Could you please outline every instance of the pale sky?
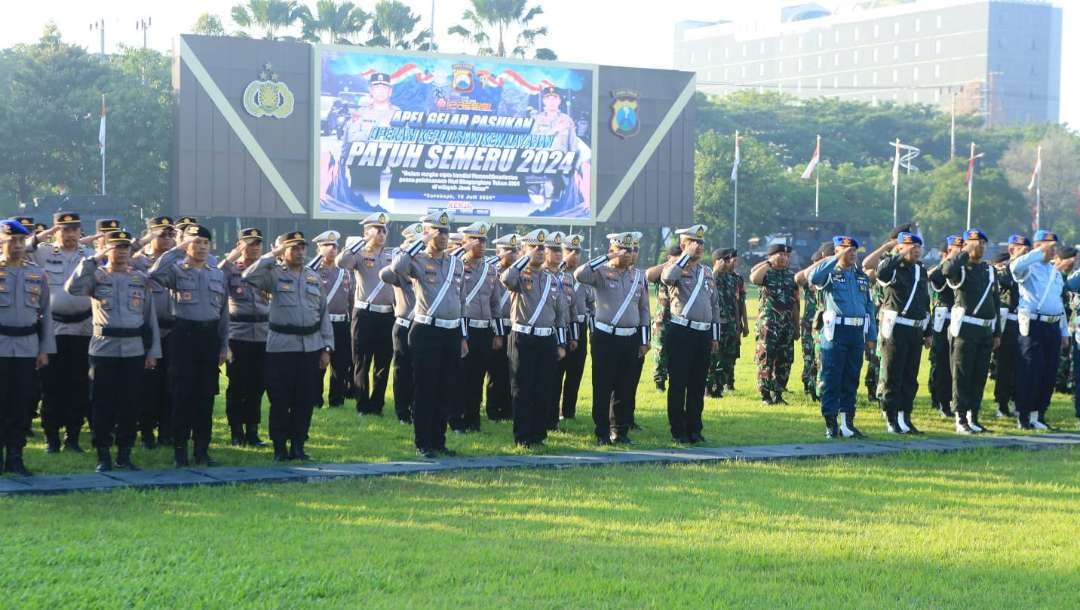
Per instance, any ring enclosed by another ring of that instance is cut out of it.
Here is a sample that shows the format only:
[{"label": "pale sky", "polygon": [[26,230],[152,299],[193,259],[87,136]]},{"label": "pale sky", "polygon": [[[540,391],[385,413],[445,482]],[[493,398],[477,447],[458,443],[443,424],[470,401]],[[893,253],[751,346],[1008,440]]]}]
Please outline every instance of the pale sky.
[{"label": "pale sky", "polygon": [[[689,19],[709,21],[722,18],[737,19],[762,8],[781,4],[782,0],[663,0],[659,2],[616,0],[536,0],[546,11],[537,21],[550,29],[551,34],[542,44],[554,49],[563,61],[661,68],[672,68],[673,62],[674,23]],[[96,51],[99,47],[98,33],[89,31],[91,22],[104,19],[107,51],[119,44],[142,45],[142,33],[134,26],[139,19],[151,18],[152,25],[148,32],[148,46],[165,51],[170,50],[176,34],[188,31],[200,13],[209,12],[220,16],[227,30],[236,29],[227,15],[237,0],[112,0],[94,3],[83,0],[35,0],[31,2],[7,2],[7,16],[0,24],[0,47],[37,40],[45,22],[51,19],[57,23],[65,39]],[[429,27],[432,9],[434,5],[436,39],[441,51],[453,53],[468,51],[460,39],[445,34],[447,27],[456,23],[467,4],[467,0],[404,0],[415,12],[423,16],[422,27]],[[1064,8],[1062,71],[1064,75],[1080,75],[1080,0],[1053,0],[1054,4]],[[1080,129],[1080,78],[1063,78],[1062,83],[1061,120]],[[829,8],[854,4],[843,0],[816,0]],[[375,0],[353,0],[359,6],[371,9]]]}]

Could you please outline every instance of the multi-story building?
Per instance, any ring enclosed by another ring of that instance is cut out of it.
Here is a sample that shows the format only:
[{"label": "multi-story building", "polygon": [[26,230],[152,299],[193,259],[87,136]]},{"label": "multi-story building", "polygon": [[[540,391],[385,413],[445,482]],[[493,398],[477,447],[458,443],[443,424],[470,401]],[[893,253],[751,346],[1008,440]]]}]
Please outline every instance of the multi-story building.
[{"label": "multi-story building", "polygon": [[760,18],[741,21],[681,22],[675,30],[675,67],[696,72],[699,90],[720,95],[746,88],[810,97],[824,96],[872,102],[927,103],[949,110],[955,99],[957,111],[983,114],[988,124],[1029,121],[1054,122],[1059,120],[1062,10],[1045,0],[923,0],[872,9],[876,2],[851,3],[853,8],[832,13],[817,3],[792,4]]}]

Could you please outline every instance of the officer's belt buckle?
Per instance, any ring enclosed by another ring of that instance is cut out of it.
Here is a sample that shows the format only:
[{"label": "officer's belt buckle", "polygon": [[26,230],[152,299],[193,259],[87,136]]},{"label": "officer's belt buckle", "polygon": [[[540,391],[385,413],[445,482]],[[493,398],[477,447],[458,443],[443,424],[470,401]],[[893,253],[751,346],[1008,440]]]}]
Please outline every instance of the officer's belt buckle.
[{"label": "officer's belt buckle", "polygon": [[541,337],[551,336],[554,332],[554,328],[550,327],[538,327],[519,324],[513,324],[512,329],[514,332]]},{"label": "officer's belt buckle", "polygon": [[701,331],[711,331],[712,325],[708,323],[692,321],[684,317],[680,316],[672,315],[670,321],[680,326],[687,327],[694,330]]},{"label": "officer's belt buckle", "polygon": [[395,320],[395,324],[402,327],[407,328],[411,327],[412,321],[406,318],[398,317]]},{"label": "officer's belt buckle", "polygon": [[414,316],[414,322],[426,325],[429,325],[445,329],[450,329],[459,328],[461,323],[460,319],[454,320],[439,319],[431,316],[418,314]]},{"label": "officer's belt buckle", "polygon": [[902,325],[912,327],[918,326],[922,326],[925,319],[918,320],[904,317],[898,315],[895,320],[896,323]]},{"label": "officer's belt buckle", "polygon": [[362,310],[366,310],[377,313],[390,313],[394,309],[389,305],[381,305],[375,304],[365,301],[361,301],[356,304],[356,309]]},{"label": "officer's belt buckle", "polygon": [[838,317],[837,320],[838,323],[845,326],[862,327],[865,322],[865,318],[849,317]]},{"label": "officer's belt buckle", "polygon": [[468,324],[469,328],[485,329],[490,328],[491,324],[491,320],[481,319],[469,319]]},{"label": "officer's belt buckle", "polygon": [[615,327],[611,325],[597,321],[594,324],[595,329],[599,330],[607,334],[622,337],[632,336],[638,332],[637,327]]},{"label": "officer's belt buckle", "polygon": [[1048,323],[1057,323],[1061,319],[1061,315],[1051,315],[1037,314],[1031,317],[1033,320],[1040,321]]},{"label": "officer's belt buckle", "polygon": [[343,322],[348,320],[348,314],[328,314],[328,318],[329,318],[331,322]]},{"label": "officer's belt buckle", "polygon": [[993,319],[985,319],[964,315],[961,322],[981,327],[989,327],[993,325],[995,320]]}]

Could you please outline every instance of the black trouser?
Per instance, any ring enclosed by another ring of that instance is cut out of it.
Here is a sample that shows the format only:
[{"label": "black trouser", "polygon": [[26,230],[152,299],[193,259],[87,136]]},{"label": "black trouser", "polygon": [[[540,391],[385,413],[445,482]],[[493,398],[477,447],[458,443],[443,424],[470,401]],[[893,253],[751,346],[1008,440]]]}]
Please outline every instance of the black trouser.
[{"label": "black trouser", "polygon": [[226,414],[229,425],[234,434],[243,433],[245,425],[252,431],[256,430],[261,420],[261,409],[262,399],[266,386],[266,341],[249,341],[229,340],[232,359],[226,366],[228,381],[226,392]]},{"label": "black trouser", "polygon": [[412,358],[409,346],[409,326],[402,326],[395,323],[392,333],[393,355],[393,389],[395,413],[399,420],[406,421],[411,421],[413,408],[414,394],[414,384]]},{"label": "black trouser", "polygon": [[350,341],[350,323],[346,320],[332,322],[335,344],[335,349],[331,354],[328,401],[330,406],[339,406],[344,404],[346,396],[353,395],[353,357],[350,349],[346,349]]},{"label": "black trouser", "polygon": [[699,331],[669,322],[666,336],[668,360],[669,387],[667,397],[667,405],[669,423],[673,437],[700,433],[702,429],[702,415],[704,404],[705,384],[712,336],[710,331]]},{"label": "black trouser", "polygon": [[512,418],[510,386],[510,375],[508,351],[508,336],[501,349],[492,351],[490,358],[488,370],[488,377],[486,387],[486,410],[488,418],[493,421],[503,421]]},{"label": "black trouser", "polygon": [[588,350],[588,332],[585,324],[574,322],[578,329],[577,349],[568,352],[566,357],[558,363],[558,376],[561,387],[561,415],[565,418],[575,418],[578,395]]},{"label": "black trouser", "polygon": [[34,374],[36,358],[0,357],[0,386],[5,394],[0,402],[0,442],[10,455],[20,455],[26,441],[27,418],[29,414],[29,407],[38,392]]},{"label": "black trouser", "polygon": [[1016,402],[1018,414],[1021,420],[1026,421],[1030,413],[1036,412],[1044,416],[1049,406],[1056,379],[1061,349],[1061,333],[1058,323],[1031,320],[1028,335],[1018,337],[1018,360],[1016,370]]},{"label": "black trouser", "polygon": [[468,353],[463,362],[463,378],[457,394],[461,404],[459,410],[461,414],[449,423],[453,429],[460,431],[480,429],[480,413],[483,396],[485,374],[491,362],[493,333],[490,328],[469,328]]},{"label": "black trouser", "polygon": [[520,444],[541,442],[546,438],[549,415],[547,406],[552,404],[552,394],[556,391],[552,383],[557,362],[557,342],[554,335],[543,337],[523,334],[515,331],[510,334],[509,354],[514,438]]},{"label": "black trouser", "polygon": [[171,395],[168,384],[168,364],[169,344],[171,333],[163,335],[160,339],[163,357],[158,360],[155,369],[144,369],[142,373],[141,400],[139,407],[139,421],[138,428],[144,438],[153,438],[156,428],[159,440],[168,439],[172,433],[171,424]]},{"label": "black trouser", "polygon": [[912,412],[913,402],[918,389],[918,377],[922,353],[923,341],[921,328],[896,324],[893,329],[891,338],[882,338],[880,350],[880,379],[883,392],[880,397],[882,409],[887,413]]},{"label": "black trouser", "polygon": [[1000,347],[995,351],[996,369],[994,395],[995,401],[1002,410],[1008,409],[1009,402],[1015,400],[1016,382],[1016,369],[1019,349],[1018,345],[1019,329],[1017,320],[1008,320],[1000,336]]},{"label": "black trouser", "polygon": [[[354,389],[357,411],[361,413],[381,413],[385,402],[385,394],[393,352],[392,333],[395,318],[393,313],[379,313],[361,309],[355,311],[352,323],[352,342]],[[374,366],[373,379],[369,381],[372,366]]]},{"label": "black trouser", "polygon": [[56,335],[57,352],[50,355],[49,365],[42,370],[43,390],[42,415],[42,427],[47,437],[54,438],[58,435],[60,428],[65,428],[69,437],[77,437],[83,423],[89,415],[89,336]]},{"label": "black trouser", "polygon": [[191,437],[195,452],[203,452],[208,448],[211,440],[213,403],[218,390],[220,341],[217,332],[218,321],[202,322],[192,322],[178,319],[171,336],[168,373],[173,405],[172,422],[174,448],[187,448],[187,441]]},{"label": "black trouser", "polygon": [[937,405],[947,405],[952,402],[953,383],[951,369],[951,339],[948,333],[949,322],[947,320],[940,332],[932,332],[932,341],[929,356],[930,363],[929,386],[932,404]]},{"label": "black trouser", "polygon": [[959,336],[952,338],[951,372],[953,380],[953,388],[954,410],[961,413],[971,411],[978,415],[989,370],[989,363],[993,342],[992,330],[985,328],[974,328],[970,330],[962,328]]},{"label": "black trouser", "polygon": [[91,413],[90,424],[93,447],[108,449],[114,444],[123,448],[129,448],[134,445],[136,433],[142,382],[145,368],[145,356],[129,357],[92,357],[90,359],[90,381]]},{"label": "black trouser", "polygon": [[417,448],[430,450],[445,449],[446,423],[455,408],[452,400],[447,400],[446,391],[460,383],[462,335],[459,328],[445,329],[430,325],[414,323],[409,332],[409,346],[412,358],[415,392],[413,404],[414,441]]},{"label": "black trouser", "polygon": [[275,445],[288,441],[295,447],[306,442],[310,426],[313,409],[321,398],[323,371],[319,366],[321,351],[305,352],[267,352],[265,357],[266,367],[267,393],[269,400],[269,434]]},{"label": "black trouser", "polygon": [[594,433],[598,439],[608,439],[612,434],[625,436],[629,429],[632,415],[631,411],[632,399],[636,389],[632,375],[627,373],[637,366],[641,341],[640,332],[624,337],[620,337],[597,330],[592,335],[593,345],[592,389],[593,393],[592,416],[594,424]]},{"label": "black trouser", "polygon": [[[636,424],[636,418],[635,416],[636,408],[637,389],[643,372],[643,367],[646,359],[642,357],[636,360],[633,368],[630,372],[632,379],[633,386],[635,390],[629,400],[629,418],[630,424]],[[614,420],[614,400],[612,395],[611,408],[611,416]]]}]

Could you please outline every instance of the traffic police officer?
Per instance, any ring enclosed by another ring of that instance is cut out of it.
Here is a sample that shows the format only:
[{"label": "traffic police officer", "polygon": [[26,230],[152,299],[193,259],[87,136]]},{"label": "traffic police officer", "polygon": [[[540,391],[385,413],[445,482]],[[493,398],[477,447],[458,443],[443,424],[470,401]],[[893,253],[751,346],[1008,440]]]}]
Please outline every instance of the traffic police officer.
[{"label": "traffic police officer", "polygon": [[353,271],[355,279],[355,291],[352,329],[353,370],[357,412],[361,415],[381,415],[385,400],[385,394],[393,352],[392,333],[395,320],[393,309],[394,294],[379,277],[380,270],[391,263],[393,251],[385,246],[388,215],[379,211],[363,219],[363,239],[352,247],[342,250],[337,259],[338,266],[347,271]]},{"label": "traffic police officer", "polygon": [[578,314],[576,307],[577,302],[574,298],[573,287],[574,281],[572,275],[564,271],[563,258],[563,245],[566,235],[560,231],[550,231],[547,236],[545,243],[543,270],[553,275],[556,282],[556,288],[567,316],[567,325],[565,332],[567,347],[567,358],[560,359],[556,364],[552,381],[554,391],[551,396],[551,404],[545,408],[548,414],[547,425],[549,431],[557,430],[561,418],[560,405],[562,372],[566,361],[577,349],[577,341],[573,332],[573,324]]},{"label": "traffic police officer", "polygon": [[821,337],[819,341],[822,373],[821,408],[826,425],[826,437],[831,438],[864,436],[854,425],[857,389],[864,348],[873,349],[876,326],[869,289],[869,280],[855,262],[859,244],[853,237],[840,235],[833,238],[835,255],[824,259],[814,266],[809,274],[811,282],[823,297]]},{"label": "traffic police officer", "polygon": [[267,393],[270,401],[269,426],[275,461],[311,459],[305,451],[313,409],[321,399],[323,379],[335,347],[335,336],[327,310],[327,301],[319,274],[305,267],[306,240],[301,232],[293,231],[280,236],[273,251],[260,257],[255,264],[243,271],[243,278],[257,289],[270,294],[269,329],[266,346]]},{"label": "traffic police officer", "polygon": [[750,282],[761,287],[757,332],[756,362],[758,369],[758,387],[764,405],[787,404],[783,397],[787,384],[794,356],[793,342],[799,338],[800,327],[799,308],[799,292],[793,272],[789,268],[791,248],[787,244],[775,243],[768,247],[766,260],[758,264],[750,272]]},{"label": "traffic police officer", "polygon": [[[414,396],[414,378],[411,353],[408,343],[409,332],[412,325],[415,306],[415,297],[411,279],[399,275],[389,268],[383,268],[380,272],[380,279],[394,287],[394,307],[395,323],[393,331],[393,344],[394,354],[392,363],[393,373],[393,384],[392,388],[396,415],[402,425],[412,425],[413,421],[412,417]],[[421,223],[413,223],[405,228],[401,234],[407,243],[413,240],[423,231]],[[400,248],[396,248],[392,251],[395,256],[400,253]]]},{"label": "traffic police officer", "polygon": [[[489,419],[493,421],[503,421],[512,419],[508,348],[505,338],[500,349],[493,349],[489,365],[486,389],[486,410]],[[493,241],[498,259],[496,263],[496,271],[499,275],[518,259],[519,235],[514,232],[500,236]],[[503,286],[500,282],[496,282],[497,308],[492,313],[500,335],[506,337],[511,328],[510,311],[512,293]]]},{"label": "traffic police officer", "polygon": [[484,379],[495,348],[502,350],[504,338],[494,320],[498,310],[497,272],[494,266],[485,259],[484,253],[489,225],[483,222],[477,222],[458,229],[464,238],[461,260],[464,267],[461,290],[464,294],[464,315],[468,329],[468,353],[463,362],[463,373],[457,396],[461,403],[458,416],[450,421],[451,428],[458,432],[479,431],[481,404],[483,399]]},{"label": "traffic police officer", "polygon": [[64,287],[72,295],[92,297],[94,334],[89,345],[91,390],[91,430],[93,443],[97,452],[97,473],[112,470],[110,450],[114,440],[118,448],[116,468],[138,470],[130,456],[135,441],[144,369],[154,369],[161,354],[159,331],[147,275],[130,265],[132,234],[119,230],[105,234],[103,240],[104,252],[83,259]]},{"label": "traffic police officer", "polygon": [[172,416],[175,466],[182,467],[188,466],[187,439],[192,438],[195,464],[215,465],[208,452],[211,437],[214,396],[218,393],[219,369],[228,354],[229,322],[228,303],[224,273],[211,262],[210,253],[212,235],[209,229],[198,225],[188,225],[180,244],[160,257],[150,268],[150,277],[170,291],[176,322],[170,342],[169,383],[173,393],[173,412]]},{"label": "traffic police officer", "polygon": [[[666,392],[666,386],[668,378],[668,354],[664,347],[666,338],[667,324],[670,318],[670,303],[669,288],[661,282],[658,276],[655,282],[658,306],[652,317],[651,324],[651,347],[656,348],[653,357],[653,379],[655,388],[661,392]],[[668,248],[666,262],[674,261],[681,256],[682,252],[678,244],[674,244]]]},{"label": "traffic police officer", "polygon": [[594,288],[575,279],[572,272],[579,267],[583,236],[576,234],[569,234],[562,240],[563,258],[560,268],[563,272],[564,287],[572,301],[570,309],[573,313],[569,338],[577,342],[577,346],[559,364],[559,372],[557,386],[561,388],[561,398],[560,419],[574,419],[580,385],[583,375],[588,346],[588,321],[595,309]]},{"label": "traffic police officer", "polygon": [[557,362],[566,356],[566,330],[568,318],[563,296],[559,294],[555,276],[542,269],[547,233],[546,229],[536,229],[521,237],[525,253],[512,265],[500,274],[500,281],[511,294],[511,328],[509,350],[514,437],[517,445],[527,447],[542,446],[547,433],[549,415],[546,408],[552,404],[553,384]]},{"label": "traffic police officer", "polygon": [[31,476],[22,458],[31,405],[38,393],[38,380],[33,372],[49,364],[49,355],[56,351],[53,320],[50,315],[50,286],[45,270],[26,257],[26,241],[31,232],[16,221],[0,220],[0,386],[4,390],[5,398],[0,404],[0,442],[7,455],[0,455],[0,471],[23,476]]},{"label": "traffic police officer", "polygon": [[[171,446],[171,396],[167,374],[168,360],[165,356],[169,351],[168,345],[171,331],[175,324],[175,317],[171,309],[170,295],[164,287],[151,279],[147,282],[150,296],[153,301],[160,337],[161,355],[157,359],[155,367],[145,369],[142,373],[142,383],[139,422],[143,448],[150,449],[160,446]],[[153,264],[162,254],[175,247],[175,225],[168,216],[156,216],[147,221],[147,244],[131,258],[131,266],[146,275]]]},{"label": "traffic police officer", "polygon": [[[353,274],[337,266],[338,242],[340,235],[337,231],[329,230],[318,235],[312,240],[316,245],[321,260],[317,270],[327,301],[327,315],[331,322],[335,339],[335,346],[342,347],[333,351],[330,366],[328,403],[331,408],[343,405],[346,395],[354,395],[351,350],[344,349],[351,341],[349,315],[353,308],[354,291],[353,286]],[[322,391],[319,395],[321,404]]]},{"label": "traffic police officer", "polygon": [[226,392],[226,413],[231,433],[232,446],[248,445],[255,447],[266,446],[258,434],[263,396],[266,388],[266,345],[269,332],[269,293],[256,288],[243,278],[243,273],[256,264],[263,253],[263,232],[257,228],[242,228],[235,247],[219,264],[225,278],[229,296],[229,354],[226,370],[228,381]]}]

